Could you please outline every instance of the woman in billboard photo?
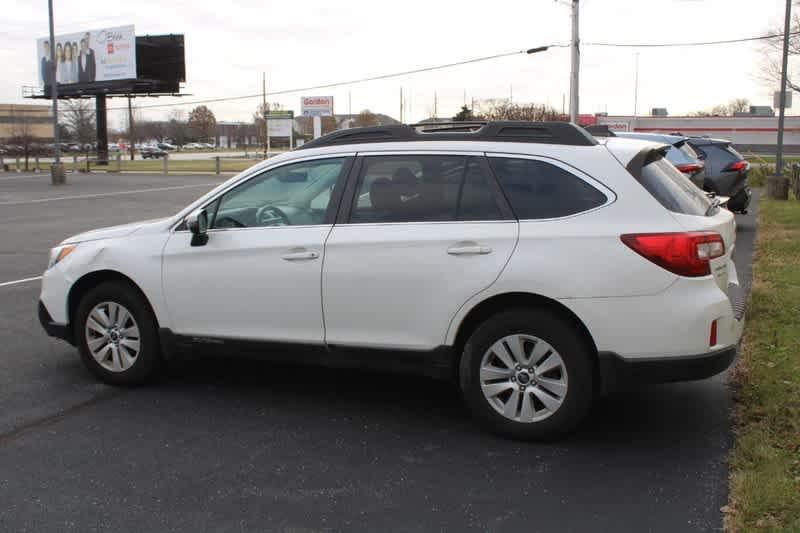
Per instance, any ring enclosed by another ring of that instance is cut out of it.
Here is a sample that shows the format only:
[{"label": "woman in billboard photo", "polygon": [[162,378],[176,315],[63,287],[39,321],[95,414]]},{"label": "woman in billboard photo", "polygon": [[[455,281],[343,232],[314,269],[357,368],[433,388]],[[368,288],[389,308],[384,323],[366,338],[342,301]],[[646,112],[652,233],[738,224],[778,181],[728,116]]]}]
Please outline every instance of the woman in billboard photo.
[{"label": "woman in billboard photo", "polygon": [[68,42],[64,44],[64,74],[60,82],[62,83],[69,84],[77,82],[77,63],[73,48],[71,44]]},{"label": "woman in billboard photo", "polygon": [[57,83],[61,84],[65,83],[66,69],[64,59],[65,59],[64,50],[62,43],[57,43],[56,48],[55,61],[56,59],[56,79]]}]

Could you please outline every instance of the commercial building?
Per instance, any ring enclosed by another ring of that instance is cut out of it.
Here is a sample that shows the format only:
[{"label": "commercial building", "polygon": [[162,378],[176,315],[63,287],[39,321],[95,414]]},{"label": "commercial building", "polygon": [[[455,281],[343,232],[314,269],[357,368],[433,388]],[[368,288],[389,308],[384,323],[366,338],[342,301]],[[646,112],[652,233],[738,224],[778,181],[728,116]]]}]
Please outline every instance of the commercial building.
[{"label": "commercial building", "polygon": [[51,107],[46,105],[12,104],[0,104],[0,140],[5,140],[21,136],[30,136],[38,140],[52,140],[53,135]]},{"label": "commercial building", "polygon": [[[693,117],[685,116],[627,116],[623,115],[605,116],[601,115],[596,117],[596,123],[608,125],[612,131],[628,131],[669,133],[676,132],[692,136],[706,136],[731,140],[740,151],[751,152],[773,152],[777,144],[778,118],[774,116],[744,115],[734,116]],[[800,116],[787,116],[785,120],[784,136],[785,150],[791,153],[800,153]]]}]

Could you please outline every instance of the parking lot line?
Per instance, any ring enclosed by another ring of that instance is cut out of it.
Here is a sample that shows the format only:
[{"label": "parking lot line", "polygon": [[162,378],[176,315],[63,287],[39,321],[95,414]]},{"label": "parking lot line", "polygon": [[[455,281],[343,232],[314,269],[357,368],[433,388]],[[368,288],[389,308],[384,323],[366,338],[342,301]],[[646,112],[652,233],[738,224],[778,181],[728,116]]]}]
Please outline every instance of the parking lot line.
[{"label": "parking lot line", "polygon": [[33,281],[37,281],[42,279],[42,276],[36,276],[38,277],[33,277],[21,279],[5,282],[0,283],[0,287],[10,286],[13,285],[20,284]]},{"label": "parking lot line", "polygon": [[215,186],[220,183],[204,183],[202,184],[197,184],[177,186],[153,188],[114,192],[67,196],[20,201],[0,202],[0,206],[21,205],[43,203],[54,201],[99,198],[142,193],[149,192],[159,192],[184,189]]}]

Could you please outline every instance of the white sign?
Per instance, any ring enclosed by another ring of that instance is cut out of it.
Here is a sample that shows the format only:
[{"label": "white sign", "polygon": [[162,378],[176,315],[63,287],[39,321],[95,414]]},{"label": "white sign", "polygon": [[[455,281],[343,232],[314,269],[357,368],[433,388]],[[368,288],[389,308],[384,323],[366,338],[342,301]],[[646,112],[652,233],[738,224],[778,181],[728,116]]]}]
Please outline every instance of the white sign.
[{"label": "white sign", "polygon": [[301,97],[301,112],[303,116],[329,116],[333,115],[333,96],[317,96],[313,97]]},{"label": "white sign", "polygon": [[136,46],[134,25],[113,27],[55,36],[55,43],[50,43],[49,38],[41,38],[37,40],[37,69],[39,73],[39,81],[42,86],[51,84],[52,64],[50,58],[51,46],[55,46],[56,69],[56,80],[58,84],[83,84],[114,80],[133,79],[137,78],[136,65]]},{"label": "white sign", "polygon": [[625,132],[629,131],[629,123],[620,121],[612,121],[608,122],[602,122],[599,124],[607,126],[610,131],[616,131]]},{"label": "white sign", "polygon": [[[787,88],[785,95],[785,103],[784,108],[787,109],[792,107],[792,91]],[[773,94],[773,109],[780,109],[780,91],[775,91]]]},{"label": "white sign", "polygon": [[267,122],[269,134],[272,137],[290,137],[292,133],[293,118],[274,118],[270,117]]}]

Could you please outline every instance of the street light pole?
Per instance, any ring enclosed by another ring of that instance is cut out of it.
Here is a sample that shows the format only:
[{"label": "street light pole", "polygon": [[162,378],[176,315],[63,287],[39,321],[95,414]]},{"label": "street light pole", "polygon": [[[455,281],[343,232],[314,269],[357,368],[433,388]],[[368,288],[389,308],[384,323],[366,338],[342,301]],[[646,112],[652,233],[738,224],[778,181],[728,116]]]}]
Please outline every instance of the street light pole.
[{"label": "street light pole", "polygon": [[572,24],[571,47],[571,61],[570,84],[570,122],[577,124],[579,112],[579,65],[580,61],[579,40],[579,0],[572,0]]}]

